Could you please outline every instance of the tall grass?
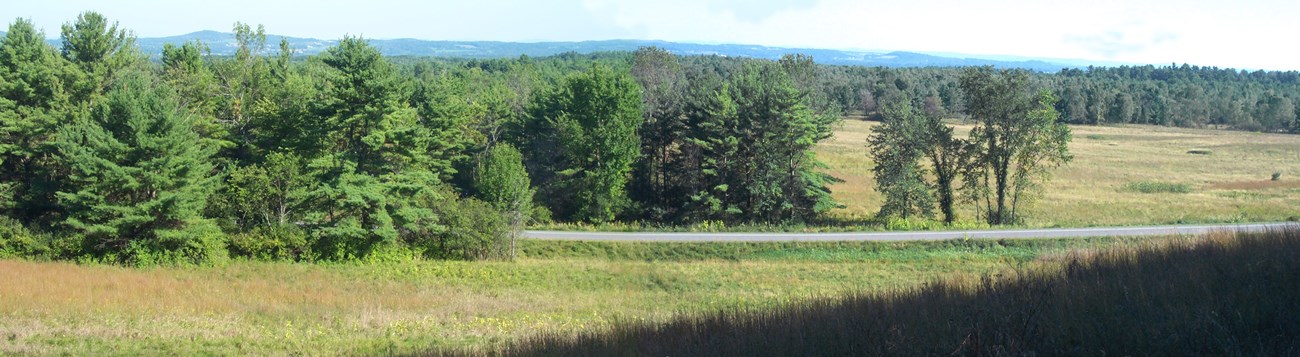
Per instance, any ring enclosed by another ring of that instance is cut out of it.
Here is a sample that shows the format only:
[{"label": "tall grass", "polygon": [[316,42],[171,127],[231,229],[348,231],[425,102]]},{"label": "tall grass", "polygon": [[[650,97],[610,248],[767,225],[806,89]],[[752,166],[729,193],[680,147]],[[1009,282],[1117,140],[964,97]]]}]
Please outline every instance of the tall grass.
[{"label": "tall grass", "polygon": [[1177,183],[1153,181],[1141,181],[1137,182],[1131,182],[1125,185],[1125,189],[1129,191],[1143,193],[1189,193],[1193,190],[1190,185],[1183,183]]},{"label": "tall grass", "polygon": [[493,351],[476,351],[469,354],[546,355],[945,355],[1300,355],[1300,263],[1300,231],[1299,227],[1259,234],[1215,233],[1199,239],[1179,239],[1108,250],[1075,252],[1046,259],[1034,269],[1021,269],[1010,276],[991,276],[978,281],[948,281],[889,294],[860,294],[829,300],[809,301],[774,310],[740,309],[679,318],[663,324],[621,323],[608,330],[571,335],[545,334]]}]

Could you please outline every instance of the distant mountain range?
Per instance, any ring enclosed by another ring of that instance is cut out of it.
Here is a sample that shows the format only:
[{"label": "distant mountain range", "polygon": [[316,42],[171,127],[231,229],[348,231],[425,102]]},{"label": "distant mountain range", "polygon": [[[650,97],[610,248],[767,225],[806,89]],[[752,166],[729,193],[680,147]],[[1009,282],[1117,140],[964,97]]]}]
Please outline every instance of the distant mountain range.
[{"label": "distant mountain range", "polygon": [[[382,39],[369,41],[387,56],[425,56],[475,58],[512,58],[522,55],[535,56],[547,56],[568,52],[586,53],[610,51],[632,51],[644,46],[658,46],[678,55],[713,55],[770,59],[776,59],[785,54],[801,53],[813,56],[818,63],[840,65],[879,66],[885,67],[976,66],[988,65],[1004,68],[1021,68],[1045,72],[1055,72],[1065,68],[1079,68],[1089,66],[1116,66],[1124,63],[1077,60],[1031,58],[1001,56],[981,56],[947,53],[932,53],[771,47],[755,45],[721,44],[700,44],[645,40],[613,40],[570,42],[435,41],[412,39]],[[184,35],[165,37],[138,38],[137,43],[142,51],[152,56],[159,56],[165,43],[178,44],[193,40],[199,40],[208,45],[214,55],[232,55],[238,47],[233,33],[213,31],[200,31]],[[338,40],[327,40],[267,35],[267,51],[275,52],[281,38],[286,38],[297,54],[315,55],[336,44]],[[57,46],[59,40],[49,40]]]}]

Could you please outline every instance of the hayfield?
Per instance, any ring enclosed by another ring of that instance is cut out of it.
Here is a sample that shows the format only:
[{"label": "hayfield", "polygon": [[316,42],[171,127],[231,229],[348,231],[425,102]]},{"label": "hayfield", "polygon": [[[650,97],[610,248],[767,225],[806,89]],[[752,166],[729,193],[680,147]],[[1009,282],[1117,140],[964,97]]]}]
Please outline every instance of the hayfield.
[{"label": "hayfield", "polygon": [[[1070,126],[1074,137],[1069,148],[1075,160],[1055,172],[1024,210],[1025,225],[1033,227],[1060,227],[1295,220],[1300,218],[1300,135],[1130,125],[1112,126],[1077,126]],[[846,207],[831,212],[833,216],[846,220],[861,220],[872,216],[884,200],[875,190],[871,170],[873,164],[866,154],[865,141],[875,123],[849,118],[844,120],[834,137],[817,148],[818,156],[828,163],[831,174],[846,181],[832,187],[834,197]],[[1160,192],[1144,193],[1129,187],[1145,183],[1155,183],[1189,187],[1191,192]],[[972,220],[973,212],[968,205],[962,205],[958,213],[963,219]],[[964,137],[971,126],[955,122],[959,136]],[[1281,173],[1279,181],[1270,180],[1273,173]]]},{"label": "hayfield", "polygon": [[[890,355],[1294,355],[1300,351],[1300,272],[1300,226],[1260,233],[1215,232],[1200,238],[1170,240],[1048,257],[1029,267],[979,281],[948,280],[918,288],[881,294],[851,294],[831,299],[800,302],[774,309],[733,309],[680,317],[668,323],[624,323],[609,331],[589,331],[577,335],[546,333],[500,349],[463,353],[513,356],[626,355],[683,356]],[[430,351],[434,356],[448,351]]]},{"label": "hayfield", "polygon": [[0,354],[137,355],[141,354],[330,355],[410,353],[431,349],[487,349],[544,331],[563,334],[606,330],[623,323],[662,323],[677,317],[738,308],[767,309],[805,300],[826,299],[851,293],[875,293],[909,289],[940,279],[976,281],[982,276],[1017,269],[1042,257],[1070,250],[1132,244],[1141,240],[1112,238],[1072,240],[899,243],[692,243],[663,244],[524,241],[522,257],[514,262],[467,262],[396,259],[387,262],[320,264],[239,261],[216,267],[162,267],[145,269],[59,262],[0,261]]}]

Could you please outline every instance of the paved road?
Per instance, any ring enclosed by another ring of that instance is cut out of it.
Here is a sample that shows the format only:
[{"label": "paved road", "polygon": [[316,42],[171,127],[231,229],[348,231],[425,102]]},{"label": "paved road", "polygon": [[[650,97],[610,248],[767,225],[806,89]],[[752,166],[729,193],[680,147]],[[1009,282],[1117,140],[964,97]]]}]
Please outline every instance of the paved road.
[{"label": "paved road", "polygon": [[767,242],[790,241],[916,241],[962,239],[1018,239],[1117,236],[1193,235],[1222,230],[1241,231],[1260,231],[1290,227],[1300,228],[1300,223],[1258,223],[1246,224],[1184,225],[1121,227],[1038,229],[976,230],[948,231],[884,232],[830,233],[663,233],[641,232],[575,232],[553,231],[524,231],[525,238],[549,240],[618,241],[641,242]]}]

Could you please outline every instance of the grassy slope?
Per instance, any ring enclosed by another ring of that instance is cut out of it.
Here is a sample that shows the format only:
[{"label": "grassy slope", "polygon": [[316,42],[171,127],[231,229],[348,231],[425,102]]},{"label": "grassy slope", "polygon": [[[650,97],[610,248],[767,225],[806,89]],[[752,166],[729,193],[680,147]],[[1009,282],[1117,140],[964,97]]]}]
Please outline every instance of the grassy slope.
[{"label": "grassy slope", "polygon": [[657,356],[862,355],[1296,355],[1300,350],[1300,264],[1300,227],[1261,234],[1216,233],[1201,239],[1182,240],[1060,256],[1007,277],[978,281],[951,281],[889,294],[850,295],[834,299],[801,302],[776,309],[739,309],[679,318],[667,323],[627,323],[610,331],[544,335],[494,353],[504,355],[652,355]]},{"label": "grassy slope", "polygon": [[1076,240],[900,243],[662,244],[556,242],[525,242],[523,258],[515,262],[462,262],[408,261],[367,265],[311,265],[280,263],[238,262],[223,267],[136,269],[106,266],[0,260],[0,350],[0,354],[283,354],[300,351],[310,355],[412,352],[427,348],[485,347],[520,338],[536,331],[574,332],[600,330],[618,322],[663,322],[677,316],[744,307],[762,308],[856,292],[906,290],[937,279],[975,280],[979,276],[1015,268],[1040,256],[1065,249],[1127,244],[1127,239]]},{"label": "grassy slope", "polygon": [[[1300,216],[1300,136],[1294,135],[1127,125],[1123,126],[1071,126],[1074,136],[1070,149],[1075,158],[1068,166],[1058,169],[1041,194],[1026,210],[1027,225],[1035,227],[1162,224],[1208,222],[1281,221]],[[866,157],[865,140],[873,123],[847,118],[834,137],[817,148],[818,156],[829,164],[831,174],[846,181],[832,187],[835,198],[847,207],[832,212],[835,216],[849,219],[871,217],[880,205],[883,198],[874,191],[870,160]],[[1138,193],[1125,187],[1134,182],[1163,182],[1190,185],[1191,193]],[[1191,149],[1210,149],[1211,155],[1187,154]],[[966,218],[973,217],[970,208],[963,206],[959,213]],[[1282,172],[1282,181],[1268,181],[1273,172]],[[965,135],[970,126],[958,124],[958,135]]]}]

